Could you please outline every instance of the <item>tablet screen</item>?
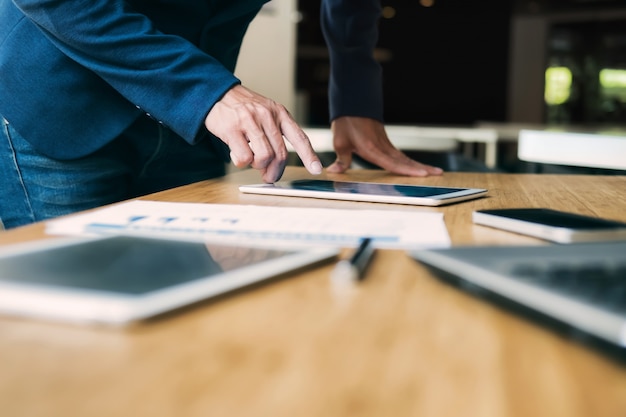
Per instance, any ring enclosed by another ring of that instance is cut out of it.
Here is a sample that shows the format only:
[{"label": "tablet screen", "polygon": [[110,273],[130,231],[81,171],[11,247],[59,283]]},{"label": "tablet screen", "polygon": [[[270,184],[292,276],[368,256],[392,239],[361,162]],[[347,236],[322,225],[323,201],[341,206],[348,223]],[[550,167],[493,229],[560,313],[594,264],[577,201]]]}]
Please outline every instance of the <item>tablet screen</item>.
[{"label": "tablet screen", "polygon": [[338,249],[278,250],[242,244],[234,245],[127,235],[89,239],[35,242],[2,249],[0,253],[0,313],[49,319],[98,324],[125,325],[258,283],[337,256]]},{"label": "tablet screen", "polygon": [[46,286],[65,287],[137,295],[188,282],[218,275],[223,272],[259,263],[286,255],[289,252],[269,249],[232,247],[185,241],[118,236],[111,238],[93,240],[47,250],[21,254],[10,257],[0,258],[0,281],[8,282],[38,284]]},{"label": "tablet screen", "polygon": [[462,188],[440,187],[409,185],[360,182],[348,182],[324,180],[308,180],[297,180],[284,183],[276,183],[275,186],[279,187],[303,190],[346,193],[357,194],[379,195],[412,197],[428,197],[447,194],[465,190]]}]

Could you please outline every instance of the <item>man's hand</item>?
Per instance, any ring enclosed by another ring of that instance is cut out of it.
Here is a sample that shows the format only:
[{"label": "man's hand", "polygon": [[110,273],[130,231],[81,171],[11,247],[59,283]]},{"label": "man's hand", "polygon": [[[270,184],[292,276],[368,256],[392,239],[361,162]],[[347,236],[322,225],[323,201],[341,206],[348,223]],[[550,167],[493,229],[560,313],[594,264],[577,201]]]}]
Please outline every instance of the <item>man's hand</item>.
[{"label": "man's hand", "polygon": [[333,143],[336,154],[336,160],[326,171],[336,173],[343,173],[350,167],[353,153],[374,164],[394,174],[423,177],[431,175],[441,175],[443,171],[441,168],[425,165],[413,160],[393,146],[387,135],[383,123],[373,119],[358,117],[341,117],[334,120],[331,125],[333,136]]},{"label": "man's hand", "polygon": [[240,168],[249,166],[260,171],[264,182],[271,183],[278,181],[282,175],[287,161],[288,151],[283,140],[285,139],[291,143],[307,169],[312,174],[320,174],[322,170],[321,162],[315,153],[306,134],[298,125],[285,107],[238,84],[228,91],[221,100],[217,102],[208,114],[205,121],[206,128],[229,146],[231,159],[234,165]]}]

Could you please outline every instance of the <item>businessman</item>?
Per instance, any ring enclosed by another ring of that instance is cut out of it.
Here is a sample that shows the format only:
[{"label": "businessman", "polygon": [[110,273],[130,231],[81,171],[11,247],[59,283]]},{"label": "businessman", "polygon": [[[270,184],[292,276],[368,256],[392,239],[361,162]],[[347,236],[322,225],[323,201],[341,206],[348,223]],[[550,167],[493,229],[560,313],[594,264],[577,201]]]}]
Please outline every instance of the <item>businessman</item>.
[{"label": "businessman", "polygon": [[[224,175],[229,159],[237,166],[256,168],[265,182],[276,182],[282,175],[287,157],[286,140],[292,144],[310,174],[320,174],[322,167],[304,132],[282,105],[247,88],[233,75],[242,40],[249,24],[266,1],[262,0],[18,0],[0,0],[0,118],[3,127],[0,136],[0,220],[9,228],[118,201],[188,183]],[[416,176],[439,175],[441,170],[412,160],[391,145],[383,126],[381,69],[373,57],[380,7],[379,0],[321,0],[321,23],[331,56],[330,111],[337,160],[326,169],[340,173],[349,168],[353,153],[393,173]]]}]

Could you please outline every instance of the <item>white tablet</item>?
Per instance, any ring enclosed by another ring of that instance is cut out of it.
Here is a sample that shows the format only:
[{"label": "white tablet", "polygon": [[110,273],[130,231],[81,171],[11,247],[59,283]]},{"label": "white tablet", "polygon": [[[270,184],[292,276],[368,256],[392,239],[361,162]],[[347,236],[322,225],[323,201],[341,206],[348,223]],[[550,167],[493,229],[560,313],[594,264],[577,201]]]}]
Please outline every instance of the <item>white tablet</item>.
[{"label": "white tablet", "polygon": [[438,206],[477,198],[487,194],[487,190],[475,188],[410,185],[364,182],[353,182],[310,179],[279,182],[272,184],[261,184],[243,185],[239,187],[240,192],[248,193],[330,199],[371,202],[405,204],[429,206]]},{"label": "white tablet", "polygon": [[232,246],[199,242],[131,236],[109,236],[93,239],[58,239],[0,248],[0,313],[6,314],[76,322],[124,325],[292,272],[298,269],[335,257],[339,249],[275,250],[256,247]]}]

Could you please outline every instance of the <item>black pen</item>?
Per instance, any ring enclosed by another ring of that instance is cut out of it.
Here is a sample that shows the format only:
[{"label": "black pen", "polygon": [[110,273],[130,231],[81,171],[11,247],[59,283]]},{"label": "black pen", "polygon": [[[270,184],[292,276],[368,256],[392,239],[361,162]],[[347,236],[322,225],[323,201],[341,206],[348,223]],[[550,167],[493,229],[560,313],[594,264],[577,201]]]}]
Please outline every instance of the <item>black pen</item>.
[{"label": "black pen", "polygon": [[336,265],[332,273],[332,279],[347,281],[356,281],[364,279],[366,270],[375,252],[374,246],[372,238],[367,237],[362,239],[358,247],[349,259],[340,260]]}]

